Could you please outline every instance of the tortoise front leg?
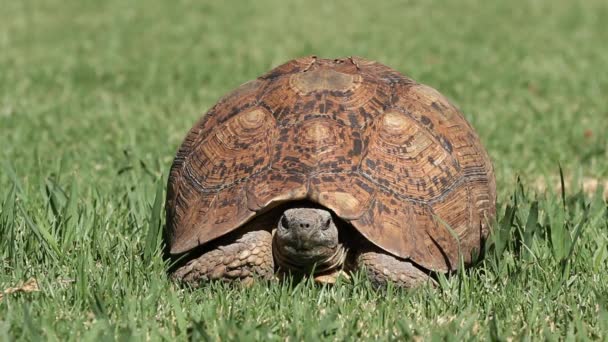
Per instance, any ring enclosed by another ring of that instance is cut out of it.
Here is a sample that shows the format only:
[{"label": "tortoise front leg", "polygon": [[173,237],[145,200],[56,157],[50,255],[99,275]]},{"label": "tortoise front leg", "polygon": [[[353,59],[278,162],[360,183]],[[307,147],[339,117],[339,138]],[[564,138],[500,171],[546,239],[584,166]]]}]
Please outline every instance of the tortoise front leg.
[{"label": "tortoise front leg", "polygon": [[274,271],[274,263],[272,255],[272,236],[270,232],[265,230],[254,230],[243,234],[232,243],[220,246],[203,254],[180,267],[171,275],[175,279],[194,284],[215,280],[233,281],[238,280],[247,285],[252,283],[255,276],[264,279],[272,279]]},{"label": "tortoise front leg", "polygon": [[365,272],[374,285],[378,287],[386,287],[390,281],[399,287],[408,288],[412,288],[420,285],[426,282],[430,282],[434,284],[435,282],[429,275],[418,268],[408,261],[402,260],[387,254],[380,252],[365,251],[358,254],[356,258],[356,265]]}]

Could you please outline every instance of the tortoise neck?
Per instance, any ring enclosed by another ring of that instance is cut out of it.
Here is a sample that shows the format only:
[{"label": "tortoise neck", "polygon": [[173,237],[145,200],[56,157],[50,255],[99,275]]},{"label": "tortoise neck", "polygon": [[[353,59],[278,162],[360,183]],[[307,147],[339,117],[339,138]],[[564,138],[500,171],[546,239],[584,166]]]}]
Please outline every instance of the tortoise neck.
[{"label": "tortoise neck", "polygon": [[295,258],[291,258],[287,255],[281,252],[276,240],[276,237],[273,236],[272,250],[275,262],[280,270],[295,272],[300,274],[304,274],[312,272],[316,275],[337,269],[343,267],[349,250],[342,244],[338,244],[334,253],[326,258],[318,260],[311,264],[310,262],[304,262]]}]

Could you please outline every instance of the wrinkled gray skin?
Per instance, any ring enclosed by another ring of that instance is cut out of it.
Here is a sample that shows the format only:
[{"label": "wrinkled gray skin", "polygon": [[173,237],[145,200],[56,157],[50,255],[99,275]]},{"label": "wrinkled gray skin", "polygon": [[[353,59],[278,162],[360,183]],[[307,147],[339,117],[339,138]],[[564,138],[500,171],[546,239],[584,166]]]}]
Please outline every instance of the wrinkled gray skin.
[{"label": "wrinkled gray skin", "polygon": [[409,288],[428,281],[433,282],[429,275],[407,260],[401,259],[391,255],[368,243],[358,246],[351,245],[346,241],[340,241],[339,231],[329,210],[305,207],[295,207],[286,210],[272,220],[255,220],[243,227],[242,232],[227,240],[215,248],[205,252],[177,268],[173,273],[174,278],[193,284],[214,280],[239,281],[245,284],[251,284],[255,278],[273,279],[276,272],[306,275],[313,273],[317,282],[324,283],[334,283],[337,277],[346,271],[363,270],[375,285],[382,287],[391,282],[398,286]]}]

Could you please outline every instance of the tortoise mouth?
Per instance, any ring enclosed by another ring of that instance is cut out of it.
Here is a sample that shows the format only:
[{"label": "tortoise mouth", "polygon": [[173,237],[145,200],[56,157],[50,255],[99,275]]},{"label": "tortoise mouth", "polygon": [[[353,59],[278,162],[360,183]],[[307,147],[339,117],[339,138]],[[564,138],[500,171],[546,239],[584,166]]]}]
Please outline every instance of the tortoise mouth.
[{"label": "tortoise mouth", "polygon": [[282,254],[292,259],[296,259],[305,260],[311,262],[322,260],[327,258],[334,254],[338,246],[337,244],[332,246],[315,246],[311,247],[305,246],[295,246],[285,245],[281,248],[283,249]]}]

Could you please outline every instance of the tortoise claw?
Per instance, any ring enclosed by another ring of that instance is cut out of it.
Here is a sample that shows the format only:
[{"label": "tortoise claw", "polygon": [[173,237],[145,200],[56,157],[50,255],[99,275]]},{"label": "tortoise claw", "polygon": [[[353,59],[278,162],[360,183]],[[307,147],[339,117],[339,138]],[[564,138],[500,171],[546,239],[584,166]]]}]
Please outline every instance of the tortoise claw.
[{"label": "tortoise claw", "polygon": [[346,272],[342,270],[338,270],[333,272],[315,276],[314,279],[316,283],[323,284],[334,284],[338,282],[338,279],[349,282],[351,281],[351,279],[350,275]]}]

